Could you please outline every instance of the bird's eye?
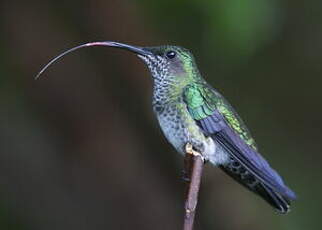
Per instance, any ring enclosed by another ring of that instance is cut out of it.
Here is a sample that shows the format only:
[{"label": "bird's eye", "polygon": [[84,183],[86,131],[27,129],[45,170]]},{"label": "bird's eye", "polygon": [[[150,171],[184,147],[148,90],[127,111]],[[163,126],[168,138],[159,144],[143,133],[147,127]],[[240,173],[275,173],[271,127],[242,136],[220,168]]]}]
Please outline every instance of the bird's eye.
[{"label": "bird's eye", "polygon": [[174,51],[169,51],[166,53],[166,57],[170,59],[172,59],[176,56],[176,52]]}]

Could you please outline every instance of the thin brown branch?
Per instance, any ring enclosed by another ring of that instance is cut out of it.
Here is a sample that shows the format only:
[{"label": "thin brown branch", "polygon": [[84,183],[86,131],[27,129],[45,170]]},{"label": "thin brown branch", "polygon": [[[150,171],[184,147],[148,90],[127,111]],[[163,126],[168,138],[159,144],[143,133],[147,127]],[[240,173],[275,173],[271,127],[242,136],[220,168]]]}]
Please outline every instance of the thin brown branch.
[{"label": "thin brown branch", "polygon": [[204,163],[204,158],[200,153],[193,150],[192,146],[189,142],[186,146],[186,152],[184,166],[184,171],[187,183],[186,187],[185,196],[185,210],[183,230],[192,230],[194,222],[195,215],[198,199],[198,195]]}]

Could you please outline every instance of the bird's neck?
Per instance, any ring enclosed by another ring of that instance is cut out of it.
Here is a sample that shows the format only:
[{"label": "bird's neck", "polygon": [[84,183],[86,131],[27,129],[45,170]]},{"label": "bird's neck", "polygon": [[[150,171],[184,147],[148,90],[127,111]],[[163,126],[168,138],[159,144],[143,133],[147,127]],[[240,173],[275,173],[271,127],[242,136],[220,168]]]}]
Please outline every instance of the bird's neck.
[{"label": "bird's neck", "polygon": [[179,83],[175,81],[172,81],[168,79],[167,80],[163,79],[156,79],[155,77],[154,81],[153,92],[153,97],[152,102],[155,112],[162,111],[165,107],[170,106],[177,102],[182,96],[182,93],[184,86]]},{"label": "bird's neck", "polygon": [[183,92],[186,86],[193,83],[193,82],[197,81],[202,78],[195,78],[195,79],[190,76],[187,76],[183,75],[181,76],[176,76],[170,77],[172,76],[162,77],[154,77],[153,92],[153,106],[163,107],[163,108],[170,105],[170,106],[176,103],[181,103],[182,99]]}]

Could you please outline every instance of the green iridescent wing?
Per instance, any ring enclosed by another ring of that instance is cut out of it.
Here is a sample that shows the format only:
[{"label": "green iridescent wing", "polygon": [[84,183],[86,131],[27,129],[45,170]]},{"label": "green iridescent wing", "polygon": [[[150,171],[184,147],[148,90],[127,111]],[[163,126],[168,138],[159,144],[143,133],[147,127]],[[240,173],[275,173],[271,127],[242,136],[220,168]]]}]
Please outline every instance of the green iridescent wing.
[{"label": "green iridescent wing", "polygon": [[188,110],[194,119],[198,121],[212,115],[216,109],[222,114],[226,121],[229,126],[240,136],[243,141],[256,150],[257,149],[256,144],[250,133],[242,120],[234,110],[230,104],[217,92],[208,85],[206,84],[194,84],[187,87],[184,92],[184,99],[187,105]]},{"label": "green iridescent wing", "polygon": [[[254,177],[261,182],[261,186],[266,192],[271,194],[270,198],[274,200],[273,203],[281,209],[279,210],[286,211],[289,200],[293,200],[296,198],[295,193],[286,186],[281,178],[275,170],[271,168],[267,162],[257,151],[255,142],[241,119],[224,98],[217,92],[205,83],[195,83],[186,87],[183,94],[183,98],[189,112],[196,122],[196,123],[205,134],[213,138],[229,154],[231,159],[239,164],[253,177]],[[243,184],[247,182],[241,180],[239,182]],[[226,167],[229,165],[224,165],[221,167]]]}]

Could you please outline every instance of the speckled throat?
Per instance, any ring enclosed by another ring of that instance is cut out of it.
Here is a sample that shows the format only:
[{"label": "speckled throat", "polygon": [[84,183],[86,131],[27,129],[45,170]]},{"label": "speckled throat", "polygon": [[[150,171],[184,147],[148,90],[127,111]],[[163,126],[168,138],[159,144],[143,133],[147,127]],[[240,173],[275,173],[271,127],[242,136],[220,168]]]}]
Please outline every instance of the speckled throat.
[{"label": "speckled throat", "polygon": [[155,112],[160,112],[164,109],[165,105],[175,101],[179,95],[177,94],[180,93],[176,89],[176,76],[171,77],[171,74],[169,70],[169,65],[165,59],[158,56],[144,56],[138,55],[146,64],[152,76],[153,80],[153,95],[152,102],[153,108]]}]

